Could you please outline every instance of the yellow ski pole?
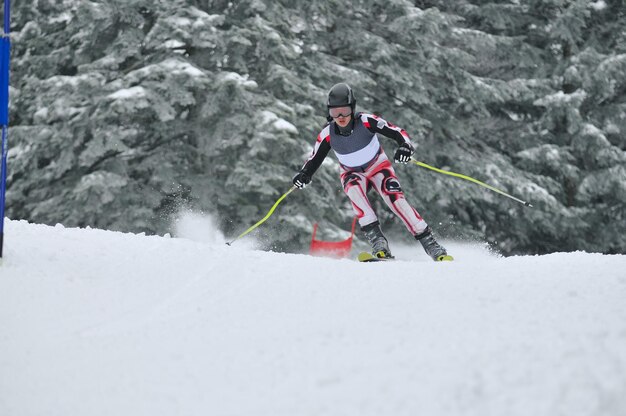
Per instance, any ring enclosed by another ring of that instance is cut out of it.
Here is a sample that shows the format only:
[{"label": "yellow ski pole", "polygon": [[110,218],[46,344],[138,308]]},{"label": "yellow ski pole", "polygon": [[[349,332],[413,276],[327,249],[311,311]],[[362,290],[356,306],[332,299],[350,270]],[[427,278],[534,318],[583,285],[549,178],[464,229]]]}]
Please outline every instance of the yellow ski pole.
[{"label": "yellow ski pole", "polygon": [[468,176],[453,172],[444,170],[434,167],[422,162],[415,160],[413,157],[411,160],[417,165],[434,171],[440,173],[456,177],[470,181],[493,191],[516,201],[528,207],[533,207],[530,203],[517,198],[508,194],[503,191],[476,179]]},{"label": "yellow ski pole", "polygon": [[252,231],[259,226],[269,218],[273,213],[282,200],[287,197],[290,193],[297,188],[293,186],[279,198],[271,208],[264,218],[263,218],[255,224],[242,233],[237,237],[231,241],[226,243],[229,247],[232,243],[246,235]]}]

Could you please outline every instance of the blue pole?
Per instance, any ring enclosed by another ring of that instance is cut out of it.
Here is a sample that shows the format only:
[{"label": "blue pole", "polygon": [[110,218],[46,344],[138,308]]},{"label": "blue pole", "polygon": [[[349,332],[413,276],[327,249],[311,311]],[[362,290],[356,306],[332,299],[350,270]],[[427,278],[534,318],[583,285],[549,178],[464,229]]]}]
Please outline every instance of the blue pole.
[{"label": "blue pole", "polygon": [[4,0],[4,29],[0,43],[0,123],[2,130],[2,142],[1,144],[2,158],[0,173],[0,259],[2,258],[4,234],[5,200],[7,172],[8,132],[9,79],[10,61],[10,0]]}]

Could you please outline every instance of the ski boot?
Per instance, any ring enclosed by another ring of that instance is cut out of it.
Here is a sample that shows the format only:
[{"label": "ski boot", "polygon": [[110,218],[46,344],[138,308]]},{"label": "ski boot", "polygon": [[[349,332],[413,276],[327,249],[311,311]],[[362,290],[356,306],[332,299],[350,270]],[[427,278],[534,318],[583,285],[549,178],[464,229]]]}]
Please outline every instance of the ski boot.
[{"label": "ski boot", "polygon": [[427,254],[435,261],[449,261],[453,260],[453,257],[448,255],[446,249],[439,244],[435,239],[432,233],[432,229],[429,225],[422,233],[415,235],[416,240],[420,242],[424,249]]},{"label": "ski boot", "polygon": [[389,247],[388,242],[381,230],[380,225],[378,221],[363,227],[362,226],[362,230],[370,243],[372,247],[372,256],[379,258],[385,258],[392,259],[394,258],[391,254]]}]

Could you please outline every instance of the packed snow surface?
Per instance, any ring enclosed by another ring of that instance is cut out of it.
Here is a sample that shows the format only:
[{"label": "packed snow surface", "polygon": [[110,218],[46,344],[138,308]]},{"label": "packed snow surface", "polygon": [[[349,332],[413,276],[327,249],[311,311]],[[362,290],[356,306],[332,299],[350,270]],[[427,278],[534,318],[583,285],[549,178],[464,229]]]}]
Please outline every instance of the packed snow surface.
[{"label": "packed snow surface", "polygon": [[396,249],[396,262],[369,263],[256,251],[240,240],[229,247],[215,231],[206,242],[184,238],[152,237],[89,229],[73,229],[10,221],[6,222],[4,259],[0,269],[0,416],[211,415],[340,415],[468,415],[485,416],[626,415],[626,256],[576,253],[500,258],[477,246],[446,243],[457,261],[435,264],[417,247]]}]

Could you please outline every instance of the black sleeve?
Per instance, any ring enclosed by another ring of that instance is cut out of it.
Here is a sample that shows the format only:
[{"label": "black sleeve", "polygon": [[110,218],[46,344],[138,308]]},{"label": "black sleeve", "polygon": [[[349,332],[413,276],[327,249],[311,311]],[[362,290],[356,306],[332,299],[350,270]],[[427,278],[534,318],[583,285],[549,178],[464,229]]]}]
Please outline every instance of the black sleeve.
[{"label": "black sleeve", "polygon": [[301,172],[305,173],[311,178],[321,165],[324,160],[328,154],[331,148],[330,143],[326,140],[321,140],[315,147],[312,155],[307,161],[301,169]]},{"label": "black sleeve", "polygon": [[379,117],[375,117],[371,115],[366,115],[368,122],[366,125],[369,130],[374,133],[379,133],[389,138],[394,140],[399,146],[406,143],[413,147],[411,140],[408,134],[405,130],[390,123]]}]

